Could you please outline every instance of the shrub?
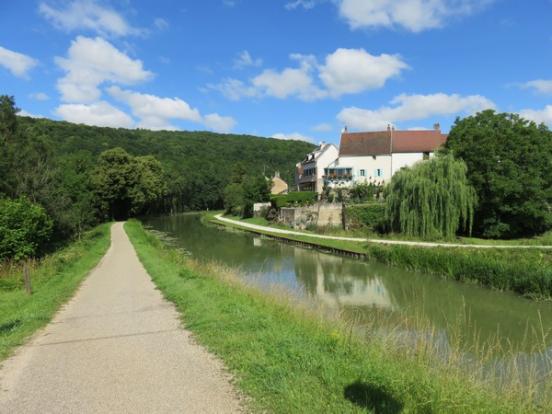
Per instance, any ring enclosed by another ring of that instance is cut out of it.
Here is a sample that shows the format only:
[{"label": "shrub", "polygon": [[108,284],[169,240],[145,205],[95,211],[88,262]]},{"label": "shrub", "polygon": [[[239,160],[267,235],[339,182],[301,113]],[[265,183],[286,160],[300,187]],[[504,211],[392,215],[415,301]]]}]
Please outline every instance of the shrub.
[{"label": "shrub", "polygon": [[42,207],[29,201],[25,198],[14,200],[5,199],[0,200],[0,260],[12,259],[17,260],[38,255],[44,251],[46,244],[49,240],[52,233],[53,223]]},{"label": "shrub", "polygon": [[383,232],[385,229],[385,203],[373,202],[372,203],[351,205],[347,206],[345,210],[346,221],[349,228],[360,228],[372,231]]},{"label": "shrub", "polygon": [[310,191],[305,191],[303,192],[294,192],[284,195],[275,196],[271,198],[271,202],[274,208],[278,208],[287,207],[295,205],[306,205],[313,204],[317,199],[317,193]]}]

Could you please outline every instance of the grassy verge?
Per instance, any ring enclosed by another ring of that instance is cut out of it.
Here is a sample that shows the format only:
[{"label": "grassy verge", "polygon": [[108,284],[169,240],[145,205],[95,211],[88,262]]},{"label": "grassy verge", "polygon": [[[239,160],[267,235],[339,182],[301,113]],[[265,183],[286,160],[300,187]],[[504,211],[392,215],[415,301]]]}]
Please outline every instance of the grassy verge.
[{"label": "grassy verge", "polygon": [[295,306],[288,300],[261,292],[243,285],[234,277],[216,268],[197,264],[161,242],[152,234],[145,231],[139,222],[132,221],[124,225],[141,261],[165,297],[174,303],[182,314],[186,327],[193,332],[200,343],[223,360],[236,379],[236,384],[250,399],[250,408],[255,411],[284,413],[361,412],[396,413],[401,412],[446,413],[466,413],[533,412],[537,407],[532,405],[532,394],[512,389],[497,395],[490,391],[487,384],[477,381],[453,364],[443,365],[435,359],[435,349],[429,349],[428,345],[401,347],[374,338],[369,341],[361,341],[352,334],[352,328],[336,320],[331,322],[316,317],[308,309]]},{"label": "grassy verge", "polygon": [[31,273],[33,294],[29,295],[23,290],[22,273],[22,266],[5,264],[0,267],[0,361],[7,357],[16,346],[20,345],[32,334],[38,329],[46,325],[60,306],[72,296],[82,280],[99,261],[108,249],[110,242],[109,224],[103,224],[86,233],[81,240],[32,264]]},{"label": "grassy verge", "polygon": [[[505,240],[485,239],[473,237],[458,237],[454,240],[437,239],[431,240],[432,242],[461,244],[472,245],[486,245],[491,246],[496,245],[517,246],[515,245],[526,246],[533,246],[537,245],[544,246],[552,246],[552,230],[541,235],[530,238],[511,239]],[[333,236],[377,239],[386,240],[409,241],[417,241],[426,242],[429,240],[418,239],[414,239],[401,234],[393,233],[382,234],[361,229],[354,229],[344,230],[343,228],[334,226],[329,226],[325,227],[317,227],[302,231],[306,234],[312,234]],[[293,230],[288,226],[270,221],[262,217],[256,217],[243,219],[237,216],[228,216],[228,218],[243,222],[275,228],[282,229]]]},{"label": "grassy verge", "polygon": [[[495,249],[431,248],[380,244],[318,239],[308,235],[300,236],[285,235],[268,231],[254,231],[257,233],[288,240],[302,242],[328,249],[334,249],[352,253],[365,255],[369,260],[427,273],[459,281],[476,283],[486,287],[501,290],[509,290],[532,299],[552,299],[552,250],[529,250],[515,249],[501,250]],[[205,219],[227,226],[247,231],[252,230],[242,227],[238,221],[234,224],[216,221],[214,213],[210,213]],[[260,224],[258,218],[256,224]]]}]

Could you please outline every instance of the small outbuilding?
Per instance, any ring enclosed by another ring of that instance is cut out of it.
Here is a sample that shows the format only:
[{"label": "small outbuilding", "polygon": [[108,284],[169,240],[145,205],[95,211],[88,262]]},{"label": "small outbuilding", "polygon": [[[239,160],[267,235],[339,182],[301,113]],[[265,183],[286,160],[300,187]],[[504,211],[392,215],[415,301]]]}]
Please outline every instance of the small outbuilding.
[{"label": "small outbuilding", "polygon": [[272,184],[271,189],[271,194],[274,195],[280,195],[287,194],[289,189],[287,184],[284,180],[280,178],[280,174],[279,171],[276,171],[273,178],[271,180]]}]

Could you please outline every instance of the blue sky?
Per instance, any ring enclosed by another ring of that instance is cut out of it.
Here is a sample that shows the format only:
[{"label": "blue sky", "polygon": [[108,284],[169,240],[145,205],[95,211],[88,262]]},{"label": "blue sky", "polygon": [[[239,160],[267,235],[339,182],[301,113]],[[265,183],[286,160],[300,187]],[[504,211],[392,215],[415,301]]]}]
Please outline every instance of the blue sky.
[{"label": "blue sky", "polygon": [[209,130],[321,141],[338,142],[340,131],[346,124],[350,130],[375,130],[392,123],[398,128],[430,128],[438,121],[446,132],[455,118],[488,108],[517,113],[552,126],[552,1],[548,0],[279,0],[125,1],[89,0],[0,1],[0,93],[14,95],[24,114],[97,125],[135,128]]}]

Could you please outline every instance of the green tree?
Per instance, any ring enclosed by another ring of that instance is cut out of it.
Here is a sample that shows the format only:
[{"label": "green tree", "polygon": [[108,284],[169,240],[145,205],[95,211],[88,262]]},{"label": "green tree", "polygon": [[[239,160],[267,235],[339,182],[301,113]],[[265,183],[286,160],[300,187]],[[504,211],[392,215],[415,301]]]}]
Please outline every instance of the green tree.
[{"label": "green tree", "polygon": [[466,177],[467,168],[463,161],[455,160],[451,154],[444,155],[440,154],[433,159],[416,164],[410,168],[403,168],[396,173],[385,190],[386,209],[385,214],[391,229],[412,236],[426,238],[453,238],[460,229],[471,233],[474,211],[477,199],[475,192]]},{"label": "green tree", "polygon": [[95,194],[96,204],[102,218],[125,219],[148,211],[148,207],[160,201],[165,192],[163,172],[161,165],[154,157],[148,156],[134,158],[121,148],[115,148],[103,152],[99,158],[98,164],[92,176],[92,187]]},{"label": "green tree", "polygon": [[15,105],[14,97],[3,95],[0,98],[0,194],[10,194],[13,190],[13,186],[11,170],[13,163],[14,145],[13,141],[17,130],[17,113],[19,110]]},{"label": "green tree", "polygon": [[447,140],[446,149],[465,162],[468,168],[468,179],[477,192],[479,203],[475,213],[474,232],[485,237],[496,238],[508,238],[535,235],[552,227],[552,133],[543,125],[537,125],[522,118],[515,114],[499,113],[490,110],[456,121]]},{"label": "green tree", "polygon": [[28,257],[33,257],[38,255],[44,251],[49,240],[52,234],[53,223],[42,207],[36,204],[32,203],[26,198],[21,198],[16,200],[0,199],[0,261],[8,259],[19,260]]},{"label": "green tree", "polygon": [[243,187],[241,183],[231,183],[225,188],[224,193],[224,207],[226,212],[236,215],[241,215],[244,204],[244,194]]}]

